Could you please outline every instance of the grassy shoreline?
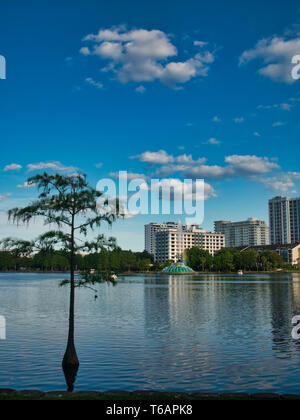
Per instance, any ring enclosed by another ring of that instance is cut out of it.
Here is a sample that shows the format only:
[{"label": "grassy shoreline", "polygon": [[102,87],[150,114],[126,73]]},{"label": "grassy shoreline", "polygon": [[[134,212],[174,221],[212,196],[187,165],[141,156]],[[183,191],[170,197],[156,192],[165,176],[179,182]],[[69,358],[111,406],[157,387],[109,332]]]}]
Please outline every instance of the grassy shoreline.
[{"label": "grassy shoreline", "polygon": [[16,391],[11,389],[5,390],[6,389],[0,390],[0,401],[9,400],[34,400],[38,401],[42,400],[91,400],[107,402],[112,401],[198,401],[211,400],[209,401],[231,400],[300,400],[300,395],[288,394],[262,393],[249,394],[245,393],[193,393],[169,392],[147,391],[136,391],[132,392],[124,391],[115,391],[101,392],[89,391],[70,393],[63,391],[41,392],[43,391]]},{"label": "grassy shoreline", "polygon": [[[0,274],[61,274],[66,275],[70,273],[67,271],[36,271],[32,270],[24,271],[18,271],[14,270],[6,271],[1,271],[0,269]],[[300,273],[300,269],[295,269],[291,270],[283,270],[279,271],[275,270],[273,271],[245,271],[244,274],[295,274]],[[123,277],[131,275],[156,275],[162,273],[159,271],[154,271],[152,272],[130,272],[120,273],[118,276]],[[196,275],[198,274],[201,275],[207,274],[208,275],[212,274],[219,275],[233,275],[238,274],[235,272],[205,272],[201,271],[193,273]],[[79,274],[79,272],[76,273]]]}]

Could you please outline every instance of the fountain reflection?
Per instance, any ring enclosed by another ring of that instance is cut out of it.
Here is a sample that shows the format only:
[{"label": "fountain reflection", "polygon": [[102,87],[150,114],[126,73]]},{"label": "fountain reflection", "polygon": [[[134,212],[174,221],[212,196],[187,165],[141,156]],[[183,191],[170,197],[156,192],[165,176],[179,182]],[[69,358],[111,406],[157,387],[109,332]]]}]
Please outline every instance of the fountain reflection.
[{"label": "fountain reflection", "polygon": [[[152,357],[157,357],[154,369],[149,370],[148,375],[154,382],[162,382],[162,372],[167,369],[171,377],[181,383],[186,383],[193,378],[194,384],[198,384],[199,389],[209,389],[210,377],[219,377],[226,378],[237,386],[242,386],[250,380],[257,384],[261,380],[263,373],[271,378],[276,386],[280,368],[270,358],[270,352],[277,360],[289,358],[298,359],[300,350],[300,342],[295,342],[291,336],[291,322],[293,315],[300,315],[300,275],[281,275],[255,274],[241,278],[234,274],[228,275],[209,274],[190,277],[180,276],[159,277],[145,280],[146,286],[144,290],[145,320],[145,334],[148,339],[147,343],[151,350]],[[264,383],[260,385],[264,390]]]}]

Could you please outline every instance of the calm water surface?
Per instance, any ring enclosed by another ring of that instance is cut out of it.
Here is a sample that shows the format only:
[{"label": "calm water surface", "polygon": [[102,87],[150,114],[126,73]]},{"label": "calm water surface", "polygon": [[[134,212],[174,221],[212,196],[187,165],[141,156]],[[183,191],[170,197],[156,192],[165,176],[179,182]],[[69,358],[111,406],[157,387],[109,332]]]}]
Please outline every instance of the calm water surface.
[{"label": "calm water surface", "polygon": [[[251,392],[262,391],[292,393],[300,393],[300,342],[291,339],[291,320],[294,315],[300,315],[300,274],[290,275],[252,275],[241,277],[236,276],[206,275],[191,277],[130,276],[122,278],[116,287],[105,285],[100,287],[99,299],[95,301],[93,292],[81,289],[77,294],[77,313],[76,342],[81,364],[77,379],[75,390],[130,390],[145,389],[187,391],[228,391]],[[66,388],[64,377],[60,366],[66,343],[68,315],[68,289],[60,289],[57,284],[66,276],[43,274],[0,274],[0,315],[5,316],[7,321],[7,341],[0,340],[0,388],[56,390]]]}]

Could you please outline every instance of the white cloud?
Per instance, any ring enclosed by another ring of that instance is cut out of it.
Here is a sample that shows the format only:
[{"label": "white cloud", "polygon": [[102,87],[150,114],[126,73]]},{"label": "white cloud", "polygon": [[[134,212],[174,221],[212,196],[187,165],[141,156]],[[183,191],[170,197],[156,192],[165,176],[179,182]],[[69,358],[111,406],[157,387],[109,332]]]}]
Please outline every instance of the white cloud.
[{"label": "white cloud", "polygon": [[260,40],[253,49],[248,50],[243,53],[240,58],[240,65],[244,65],[251,61],[258,59],[262,59],[264,66],[257,71],[262,75],[267,77],[276,82],[283,82],[291,84],[295,82],[291,75],[293,66],[292,61],[292,56],[299,54],[300,48],[300,36],[290,39],[274,36],[275,37]]},{"label": "white cloud", "polygon": [[233,176],[233,172],[229,170],[225,167],[222,167],[218,165],[202,165],[198,166],[192,166],[184,170],[183,175],[184,177],[196,179],[196,178],[201,179],[225,179],[230,177]]},{"label": "white cloud", "polygon": [[138,211],[134,212],[130,212],[126,207],[127,206],[124,206],[121,211],[122,215],[123,218],[126,219],[131,219],[139,215],[139,212]]},{"label": "white cloud", "polygon": [[0,196],[0,201],[2,201],[6,199],[7,198],[11,197],[13,195],[9,193],[1,195]]},{"label": "white cloud", "polygon": [[221,143],[221,141],[220,141],[215,138],[210,138],[209,140],[203,143],[203,144],[212,145],[220,145]]},{"label": "white cloud", "polygon": [[172,174],[179,173],[183,176],[188,178],[227,179],[235,177],[243,177],[247,178],[256,175],[261,175],[266,174],[274,170],[280,169],[280,166],[275,162],[265,157],[260,157],[253,155],[234,155],[225,157],[225,162],[228,166],[210,165],[206,165],[206,158],[193,159],[192,155],[187,155],[185,154],[177,157],[170,155],[165,151],[162,150],[158,152],[147,152],[135,157],[143,162],[150,163],[161,166],[155,170],[154,176],[161,177],[171,176]]},{"label": "white cloud", "polygon": [[95,163],[95,167],[98,169],[99,169],[103,167],[103,163],[97,163],[96,165]]},{"label": "white cloud", "polygon": [[274,162],[271,162],[268,158],[264,157],[260,157],[253,155],[233,155],[225,158],[225,162],[228,163],[235,173],[240,175],[244,173],[244,174],[248,175],[255,174],[262,174],[270,172],[274,169],[278,169],[280,168],[278,164]]},{"label": "white cloud", "polygon": [[294,187],[295,185],[293,181],[288,179],[282,180],[281,178],[281,180],[276,177],[273,177],[269,178],[264,178],[260,180],[261,184],[262,182],[266,188],[267,189],[276,192],[287,193],[289,189]]},{"label": "white cloud", "polygon": [[290,177],[292,178],[290,179],[295,179],[300,180],[300,173],[298,172],[293,172],[291,171],[286,174]]},{"label": "white cloud", "polygon": [[278,164],[270,161],[269,159],[255,156],[243,155],[234,155],[225,157],[225,162],[228,166],[210,165],[205,165],[191,166],[183,171],[183,176],[191,178],[218,179],[222,180],[239,177],[248,179],[254,176],[263,175],[280,168]]},{"label": "white cloud", "polygon": [[244,117],[238,117],[234,119],[234,121],[236,124],[243,123],[245,121]]},{"label": "white cloud", "polygon": [[288,111],[290,111],[292,107],[290,104],[286,103],[283,103],[279,105],[280,109]]},{"label": "white cloud", "polygon": [[182,154],[184,155],[175,156],[168,154],[165,150],[161,150],[157,152],[152,152],[148,151],[136,156],[131,157],[131,159],[138,159],[143,162],[155,165],[163,165],[163,169],[164,175],[162,176],[166,176],[167,174],[185,170],[188,167],[192,165],[200,165],[206,162],[206,158],[201,158],[194,160],[192,155]]},{"label": "white cloud", "polygon": [[193,42],[194,46],[198,46],[202,48],[203,47],[209,44],[208,43],[208,42],[201,41],[197,41],[197,40]]},{"label": "white cloud", "polygon": [[218,195],[216,191],[213,186],[205,182],[204,186],[204,190],[205,194],[204,199],[206,199],[206,200],[213,197],[214,198],[218,197]]},{"label": "white cloud", "polygon": [[292,97],[288,100],[291,102],[300,102],[300,98],[299,97],[295,98],[297,97]]},{"label": "white cloud", "polygon": [[195,77],[197,73],[196,67],[194,63],[190,61],[184,62],[174,62],[167,64],[160,77],[163,83],[170,86],[175,86],[178,82],[182,84],[187,82],[191,79]]},{"label": "white cloud", "polygon": [[252,134],[256,137],[261,137],[261,134],[259,132],[255,132]]},{"label": "white cloud", "polygon": [[5,172],[10,171],[17,171],[22,169],[22,166],[18,164],[14,164],[15,163],[5,166],[4,170]]},{"label": "white cloud", "polygon": [[97,46],[96,45],[94,52],[95,54],[107,59],[118,60],[122,55],[123,50],[122,45],[121,43],[111,42],[104,42]]},{"label": "white cloud", "polygon": [[300,173],[294,172],[289,172],[287,173],[280,173],[274,176],[268,177],[262,177],[257,180],[264,185],[266,189],[279,193],[287,194],[288,192],[292,193],[296,193],[295,192],[290,190],[295,187],[295,180],[299,180],[300,178]]},{"label": "white cloud", "polygon": [[221,118],[217,117],[219,116],[214,116],[212,119],[212,121],[218,123],[222,122]]},{"label": "white cloud", "polygon": [[206,158],[200,158],[196,160],[194,160],[192,155],[191,154],[189,155],[184,154],[174,158],[177,163],[182,164],[202,164],[206,162]]},{"label": "white cloud", "polygon": [[[181,200],[184,193],[184,200],[195,200],[196,198],[199,200],[206,200],[217,196],[215,189],[209,183],[204,183],[204,195],[196,197],[195,192],[195,183],[188,184],[178,179],[170,178],[168,179],[164,179],[152,186],[152,191],[156,193],[163,199],[169,199],[169,192],[172,188],[172,196],[175,201],[177,197]],[[166,197],[162,194],[161,196],[161,192],[166,192]]]},{"label": "white cloud", "polygon": [[26,182],[23,184],[17,185],[17,188],[22,189],[26,189],[33,188],[37,185],[35,184],[30,184],[27,182]]},{"label": "white cloud", "polygon": [[279,121],[278,122],[274,122],[272,125],[272,127],[275,127],[273,128],[277,127],[284,126],[286,123]]},{"label": "white cloud", "polygon": [[142,94],[145,93],[146,89],[143,85],[138,86],[135,90],[137,92]]},{"label": "white cloud", "polygon": [[157,152],[153,152],[147,151],[139,155],[132,157],[132,159],[138,158],[141,162],[143,162],[155,164],[165,164],[170,163],[175,161],[174,157],[171,155],[167,154],[167,152],[163,150],[161,150]]},{"label": "white cloud", "polygon": [[280,103],[282,104],[265,105],[260,105],[256,108],[261,109],[268,110],[273,109],[277,109],[286,111],[290,111],[292,109],[292,105],[288,103]]},{"label": "white cloud", "polygon": [[85,79],[86,83],[87,83],[92,86],[98,89],[103,89],[104,86],[103,85],[101,82],[98,82],[96,81],[90,77],[89,77]]},{"label": "white cloud", "polygon": [[[178,54],[177,48],[171,43],[170,36],[159,30],[150,30],[140,29],[128,30],[123,26],[102,29],[96,34],[91,34],[86,36],[83,41],[89,43],[89,46],[82,47],[80,51],[84,56],[95,55],[108,62],[108,65],[101,70],[106,71],[110,71],[114,72],[117,78],[121,83],[136,82],[150,82],[158,80],[174,89],[196,77],[203,77],[207,76],[210,66],[214,61],[214,54],[208,50],[196,54],[187,60],[180,62],[171,61],[171,57],[176,57]],[[197,45],[203,47],[206,45],[198,41]]]},{"label": "white cloud", "polygon": [[84,47],[80,49],[80,53],[86,56],[90,55],[91,53],[88,47]]},{"label": "white cloud", "polygon": [[59,162],[57,161],[53,161],[55,162],[42,162],[35,164],[28,164],[27,167],[28,172],[43,170],[50,170],[60,172],[71,172],[76,171],[79,169],[78,168],[71,166],[65,166]]},{"label": "white cloud", "polygon": [[[124,173],[123,179],[127,178],[128,181],[137,180],[145,180],[149,178],[147,176],[143,174],[130,172],[126,172],[126,176]],[[110,172],[109,175],[110,177],[118,179],[123,177],[121,176],[120,178],[120,173],[118,172]]]},{"label": "white cloud", "polygon": [[183,172],[184,171],[192,165],[190,164],[169,164],[165,165],[162,165],[159,169],[158,167],[153,175],[156,177],[167,177],[179,172]]},{"label": "white cloud", "polygon": [[206,164],[207,158],[201,158],[196,160],[190,155],[173,156],[164,151],[162,150],[158,152],[147,152],[135,157],[140,159],[143,162],[151,163],[158,166],[152,174],[152,177],[158,177],[162,178],[174,176],[176,173],[181,178],[194,179],[228,180],[239,178],[262,184],[268,189],[272,191],[280,191],[284,193],[289,189],[295,187],[295,180],[300,180],[300,172],[282,172],[276,158],[271,158],[252,155],[232,155],[224,157],[225,165],[210,165]]}]

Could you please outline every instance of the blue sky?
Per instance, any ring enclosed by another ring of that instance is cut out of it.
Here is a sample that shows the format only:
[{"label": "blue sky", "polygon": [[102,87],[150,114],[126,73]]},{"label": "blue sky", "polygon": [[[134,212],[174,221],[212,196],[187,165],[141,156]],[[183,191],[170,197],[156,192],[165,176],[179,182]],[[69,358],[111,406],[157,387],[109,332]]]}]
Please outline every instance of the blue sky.
[{"label": "blue sky", "polygon": [[[13,0],[1,5],[0,54],[6,57],[8,79],[0,81],[1,152],[0,157],[0,238],[8,235],[30,237],[41,232],[39,224],[28,230],[7,225],[5,211],[13,206],[26,204],[36,194],[33,189],[23,188],[27,177],[45,169],[69,173],[78,168],[89,176],[90,183],[95,186],[98,180],[120,170],[149,177],[158,176],[170,178],[204,178],[208,186],[209,199],[205,202],[204,228],[212,230],[214,220],[223,219],[241,220],[250,217],[267,218],[267,200],[275,195],[300,196],[299,185],[300,81],[291,79],[291,57],[300,53],[300,14],[298,2],[221,1],[207,2],[186,0],[140,1],[21,1]],[[143,249],[143,226],[145,222],[166,220],[159,216],[139,216],[118,222],[109,234],[114,234],[123,248]]]}]

